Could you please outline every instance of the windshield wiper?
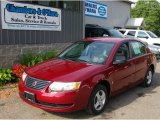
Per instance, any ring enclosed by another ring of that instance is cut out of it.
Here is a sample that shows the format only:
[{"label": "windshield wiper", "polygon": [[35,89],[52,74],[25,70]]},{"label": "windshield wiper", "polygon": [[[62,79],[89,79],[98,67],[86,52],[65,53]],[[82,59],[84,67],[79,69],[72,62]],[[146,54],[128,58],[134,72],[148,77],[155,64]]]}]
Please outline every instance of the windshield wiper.
[{"label": "windshield wiper", "polygon": [[60,57],[59,56],[55,58],[59,59],[63,59],[64,60],[66,58]]},{"label": "windshield wiper", "polygon": [[70,58],[58,57],[56,57],[56,58],[64,60],[67,60],[76,61],[76,59]]},{"label": "windshield wiper", "polygon": [[76,59],[76,61],[78,61],[87,63],[94,64],[91,62],[86,60],[80,59]]},{"label": "windshield wiper", "polygon": [[81,59],[69,58],[60,57],[56,57],[56,58],[65,60],[78,61],[88,63],[94,64],[92,62],[85,60]]}]

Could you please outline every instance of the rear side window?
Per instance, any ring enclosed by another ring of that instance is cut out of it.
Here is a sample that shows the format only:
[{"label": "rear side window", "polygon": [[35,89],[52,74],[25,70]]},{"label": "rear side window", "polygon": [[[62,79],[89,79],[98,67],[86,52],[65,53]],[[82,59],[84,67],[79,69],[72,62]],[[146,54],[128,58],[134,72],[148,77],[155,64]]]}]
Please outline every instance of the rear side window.
[{"label": "rear side window", "polygon": [[147,38],[148,36],[145,32],[139,31],[137,37],[142,38]]},{"label": "rear side window", "polygon": [[121,30],[118,31],[121,32],[123,34],[127,31]]},{"label": "rear side window", "polygon": [[131,49],[132,57],[140,56],[146,54],[146,48],[144,44],[140,42],[131,42],[131,46],[132,50]]},{"label": "rear side window", "polygon": [[130,31],[126,34],[129,36],[135,36],[136,31]]}]

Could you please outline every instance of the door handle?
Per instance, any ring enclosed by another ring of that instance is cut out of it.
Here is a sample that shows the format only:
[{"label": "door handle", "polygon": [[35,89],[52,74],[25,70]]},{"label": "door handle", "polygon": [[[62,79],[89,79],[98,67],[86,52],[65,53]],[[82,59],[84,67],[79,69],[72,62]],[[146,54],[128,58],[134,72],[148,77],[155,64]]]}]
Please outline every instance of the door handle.
[{"label": "door handle", "polygon": [[124,66],[124,69],[128,68],[130,66]]}]

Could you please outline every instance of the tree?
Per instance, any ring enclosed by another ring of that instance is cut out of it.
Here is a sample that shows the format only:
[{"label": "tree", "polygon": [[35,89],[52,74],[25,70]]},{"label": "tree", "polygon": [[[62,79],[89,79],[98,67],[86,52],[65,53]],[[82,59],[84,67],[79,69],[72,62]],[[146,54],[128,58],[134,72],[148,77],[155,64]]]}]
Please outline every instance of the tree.
[{"label": "tree", "polygon": [[160,3],[158,1],[154,0],[139,0],[136,4],[136,6],[132,9],[131,14],[133,18],[142,17],[144,18],[146,26],[145,27],[146,30],[148,30],[152,31],[158,35],[159,37],[160,35]]}]

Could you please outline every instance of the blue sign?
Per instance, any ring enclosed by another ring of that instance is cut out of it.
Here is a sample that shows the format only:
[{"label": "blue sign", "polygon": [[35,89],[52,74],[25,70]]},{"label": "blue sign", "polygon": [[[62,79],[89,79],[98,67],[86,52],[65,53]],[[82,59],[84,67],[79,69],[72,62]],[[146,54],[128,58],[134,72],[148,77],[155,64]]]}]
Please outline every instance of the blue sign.
[{"label": "blue sign", "polygon": [[90,1],[85,1],[85,14],[86,16],[90,16],[102,18],[107,18],[107,6],[102,4]]}]

